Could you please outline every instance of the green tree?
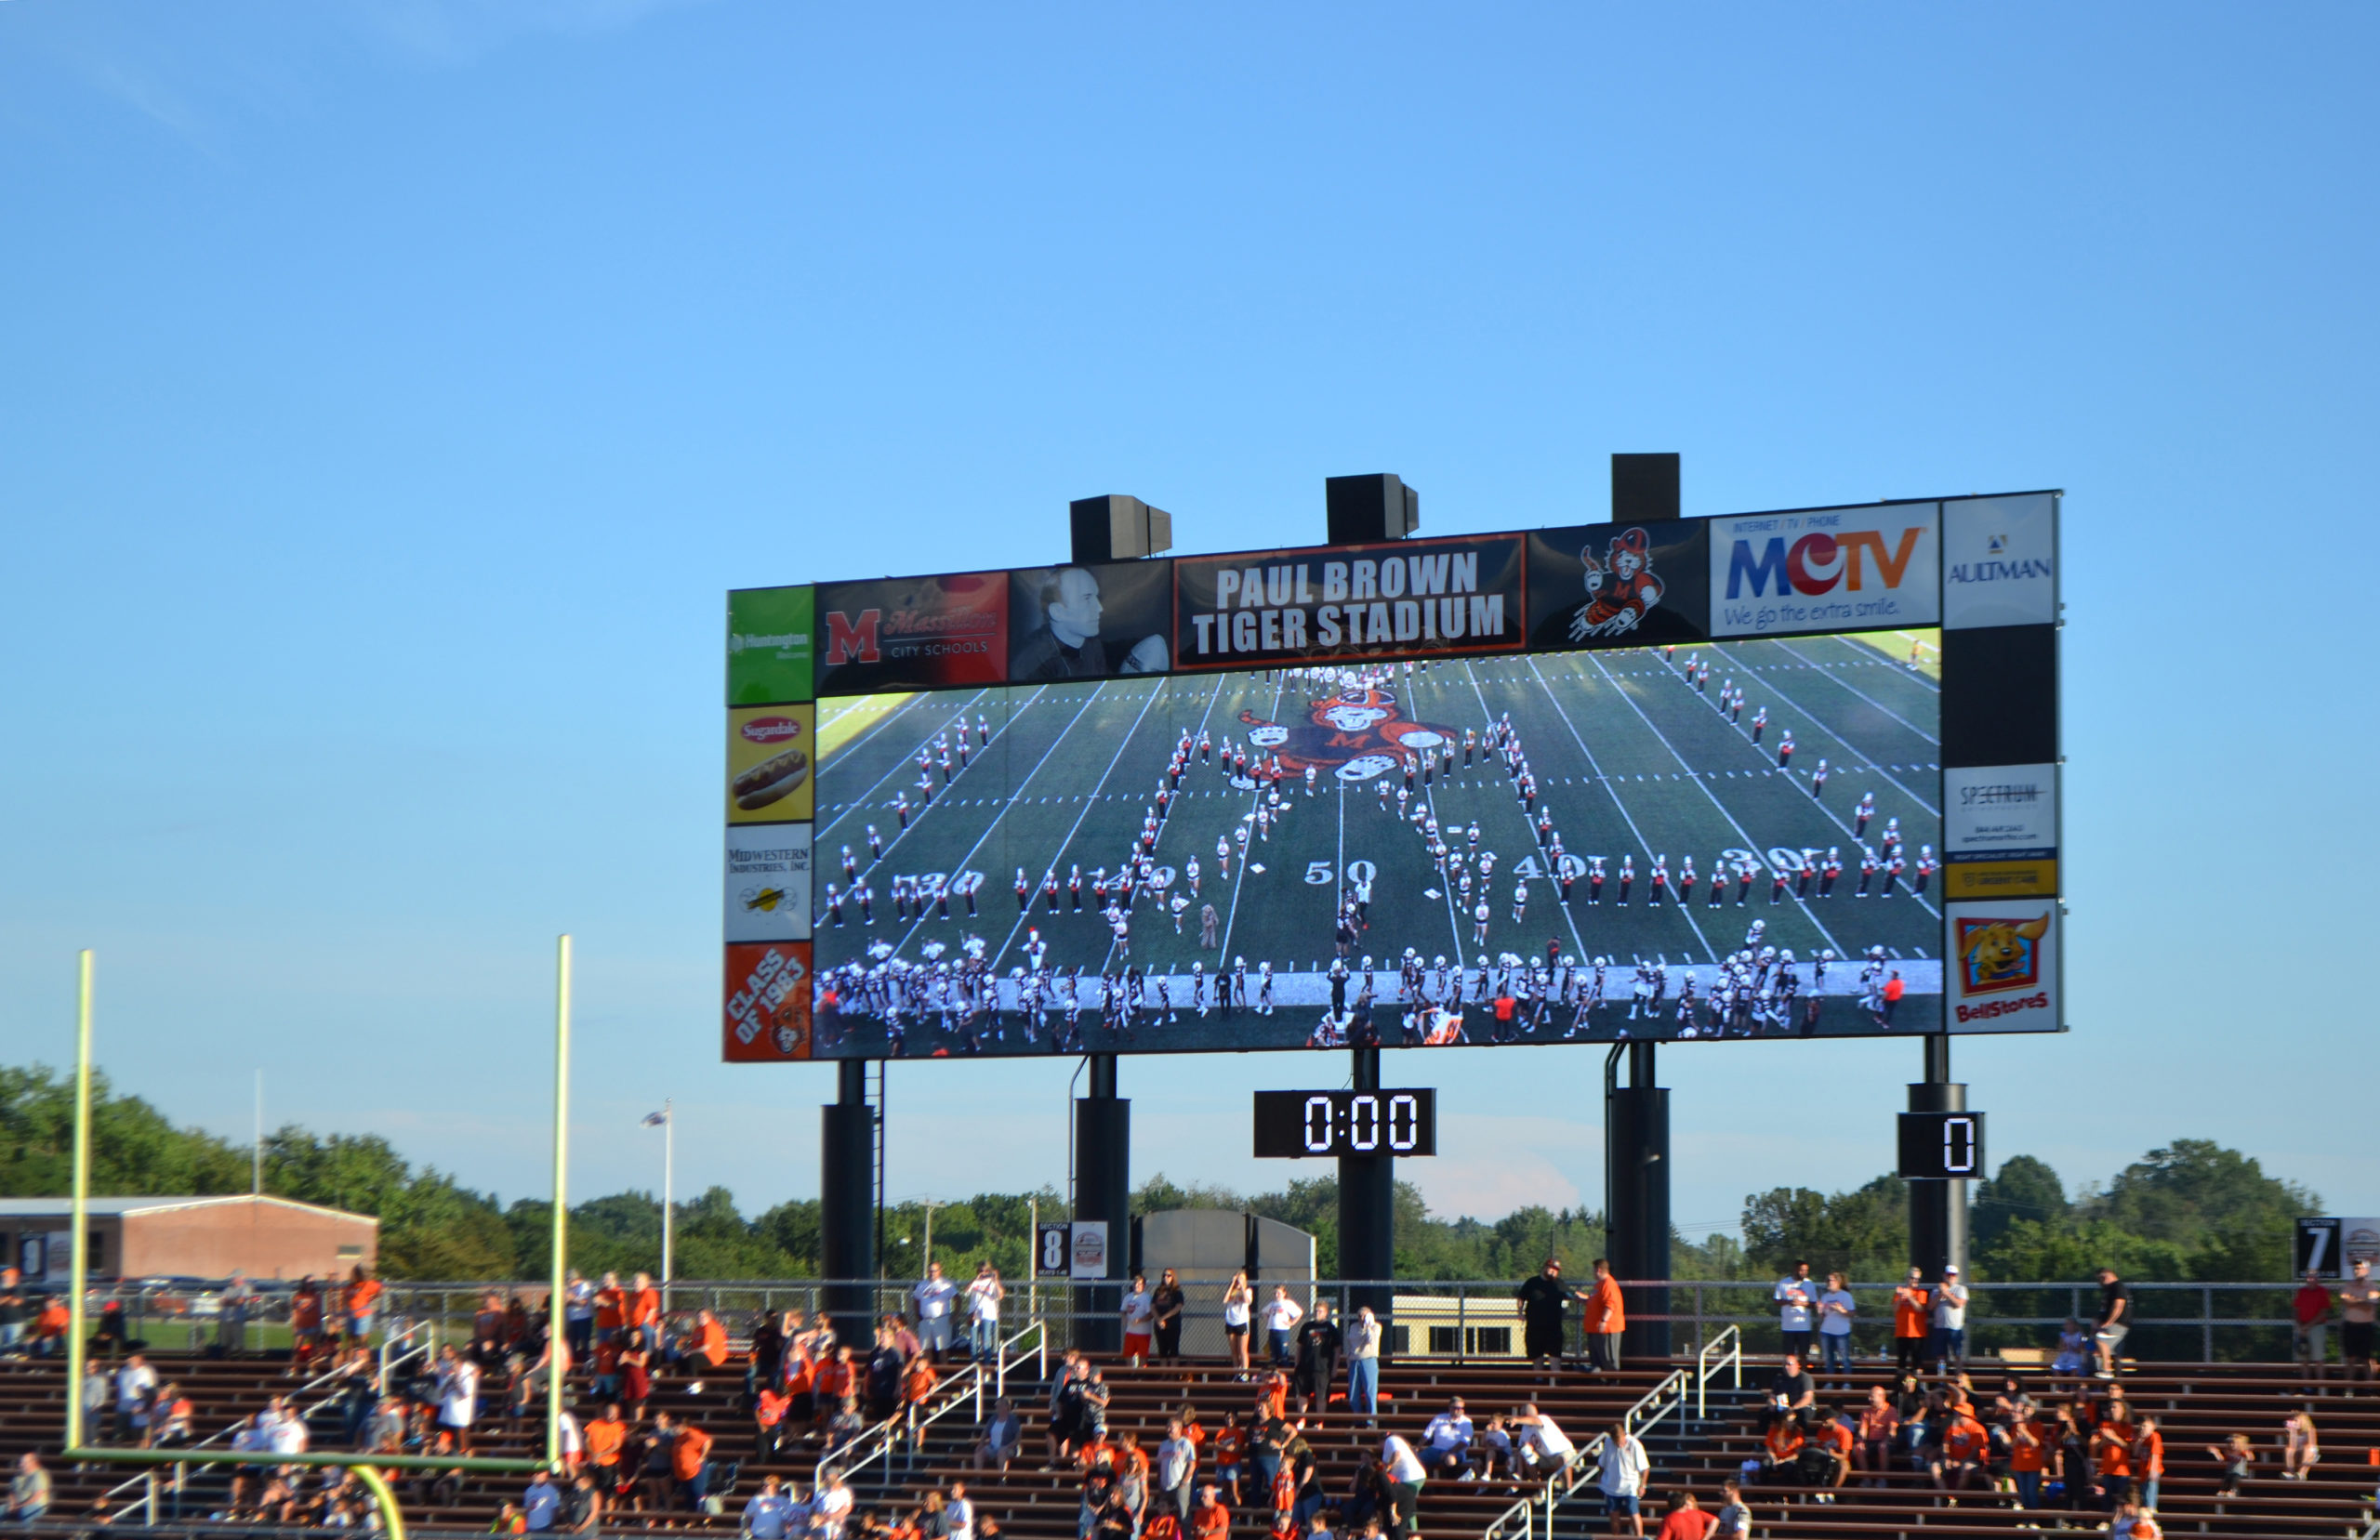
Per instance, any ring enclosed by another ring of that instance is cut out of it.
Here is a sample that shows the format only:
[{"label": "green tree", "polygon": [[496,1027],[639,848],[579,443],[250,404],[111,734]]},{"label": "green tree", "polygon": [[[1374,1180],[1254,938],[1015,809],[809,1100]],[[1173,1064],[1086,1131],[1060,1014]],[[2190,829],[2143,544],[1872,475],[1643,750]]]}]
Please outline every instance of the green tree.
[{"label": "green tree", "polygon": [[1977,1183],[1970,1205],[1970,1241],[1978,1252],[1990,1250],[2016,1219],[2026,1219],[2051,1224],[2062,1220],[2070,1210],[2062,1181],[2049,1165],[2029,1155],[2018,1155],[2003,1164],[1997,1175]]}]

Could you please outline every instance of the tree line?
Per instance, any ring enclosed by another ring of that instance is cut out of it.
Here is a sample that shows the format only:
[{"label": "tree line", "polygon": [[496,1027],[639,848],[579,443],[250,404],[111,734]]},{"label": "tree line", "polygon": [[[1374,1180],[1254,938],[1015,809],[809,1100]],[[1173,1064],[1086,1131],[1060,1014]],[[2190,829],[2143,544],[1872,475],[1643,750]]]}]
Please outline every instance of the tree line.
[{"label": "tree line", "polygon": [[[2178,1139],[2128,1165],[2106,1183],[2072,1191],[2045,1162],[2019,1154],[1973,1189],[1971,1274],[1981,1282],[2082,1280],[2104,1263],[2138,1281],[2249,1282],[2288,1278],[2295,1215],[2320,1212],[2319,1198],[2303,1186],[2266,1174],[2255,1159],[2205,1139]],[[378,1217],[381,1272],[391,1279],[536,1279],[546,1270],[550,1204],[539,1198],[504,1203],[432,1166],[415,1167],[379,1135],[319,1135],[291,1124],[266,1136],[261,1155],[265,1192]],[[1740,1237],[1673,1238],[1673,1277],[1712,1281],[1775,1278],[1798,1260],[1869,1281],[1896,1279],[1906,1265],[1907,1185],[1884,1175],[1846,1192],[1778,1187],[1744,1199]],[[1434,1216],[1411,1183],[1396,1184],[1397,1275],[1416,1279],[1516,1279],[1555,1255],[1578,1270],[1605,1248],[1604,1217],[1587,1209],[1527,1206],[1495,1220]],[[115,1094],[94,1076],[93,1191],[115,1195],[238,1193],[251,1185],[251,1150],[197,1128],[178,1127],[145,1099]],[[817,1276],[820,1215],[815,1199],[782,1203],[747,1218],[724,1186],[675,1204],[674,1270],[681,1278],[737,1279]],[[0,1194],[64,1196],[72,1175],[72,1076],[36,1066],[0,1068]],[[1047,1188],[1038,1193],[984,1194],[930,1207],[933,1257],[962,1277],[985,1261],[1017,1278],[1029,1267],[1032,1217],[1066,1218],[1065,1197]],[[1329,1177],[1290,1180],[1281,1191],[1248,1194],[1157,1174],[1132,1193],[1134,1214],[1206,1206],[1256,1213],[1314,1234],[1321,1276],[1337,1277],[1336,1180]],[[573,1262],[588,1274],[660,1270],[661,1205],[653,1193],[630,1190],[573,1204],[568,1221]],[[883,1267],[893,1277],[922,1270],[930,1205],[907,1201],[883,1213]]]}]

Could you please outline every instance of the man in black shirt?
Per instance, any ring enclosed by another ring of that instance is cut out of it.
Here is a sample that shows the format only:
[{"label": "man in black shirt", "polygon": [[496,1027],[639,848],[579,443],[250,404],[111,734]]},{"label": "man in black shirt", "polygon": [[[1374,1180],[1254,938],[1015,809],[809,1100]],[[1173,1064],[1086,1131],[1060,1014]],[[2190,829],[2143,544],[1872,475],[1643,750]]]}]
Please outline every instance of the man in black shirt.
[{"label": "man in black shirt", "polygon": [[2132,1326],[2129,1289],[2113,1268],[2103,1268],[2097,1273],[2103,1293],[2095,1333],[2095,1348],[2099,1362],[2096,1378],[2114,1379],[2120,1360],[2120,1347]]},{"label": "man in black shirt", "polygon": [[1562,1282],[1560,1260],[1548,1257],[1540,1273],[1526,1281],[1517,1291],[1517,1310],[1524,1323],[1525,1356],[1533,1362],[1550,1359],[1557,1369],[1565,1350],[1564,1315],[1573,1294]]},{"label": "man in black shirt", "polygon": [[1797,1416],[1810,1409],[1815,1403],[1815,1385],[1813,1377],[1805,1369],[1799,1355],[1790,1352],[1785,1355],[1782,1365],[1770,1383],[1772,1404],[1776,1410]]},{"label": "man in black shirt", "polygon": [[1342,1345],[1342,1334],[1327,1299],[1316,1299],[1312,1311],[1297,1331],[1296,1381],[1301,1415],[1311,1409],[1326,1412]]}]

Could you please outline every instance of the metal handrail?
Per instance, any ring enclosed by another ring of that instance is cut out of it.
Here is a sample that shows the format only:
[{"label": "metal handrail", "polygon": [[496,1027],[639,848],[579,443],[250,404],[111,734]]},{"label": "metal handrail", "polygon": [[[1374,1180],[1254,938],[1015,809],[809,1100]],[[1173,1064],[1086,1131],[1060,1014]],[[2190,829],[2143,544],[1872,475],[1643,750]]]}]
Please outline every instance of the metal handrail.
[{"label": "metal handrail", "polygon": [[1695,1379],[1698,1421],[1707,1418],[1707,1386],[1716,1370],[1709,1361],[1720,1351],[1722,1344],[1727,1344],[1726,1362],[1732,1370],[1734,1388],[1739,1390],[1741,1387],[1742,1340],[1739,1327],[1731,1324],[1698,1349]]},{"label": "metal handrail", "polygon": [[[821,1472],[831,1469],[847,1481],[880,1458],[888,1468],[906,1434],[913,1450],[921,1442],[924,1429],[972,1400],[980,1420],[983,1390],[987,1379],[1004,1389],[1006,1369],[1030,1356],[1037,1357],[1046,1375],[1047,1330],[1038,1317],[997,1347],[988,1374],[985,1363],[973,1361],[961,1372],[939,1382],[921,1416],[915,1406],[905,1407],[870,1428],[830,1459],[821,1459]],[[1037,1337],[1036,1346],[1010,1356],[1008,1350],[1029,1336]]]},{"label": "metal handrail", "polygon": [[[1562,1467],[1544,1479],[1536,1495],[1525,1494],[1488,1523],[1481,1540],[1501,1540],[1511,1520],[1518,1516],[1524,1540],[1535,1533],[1534,1513],[1541,1507],[1544,1513],[1546,1540],[1552,1540],[1554,1514],[1559,1506],[1587,1482],[1600,1478],[1602,1454],[1608,1441],[1608,1433],[1599,1433],[1584,1446],[1577,1448]],[[1685,1370],[1673,1371],[1622,1414],[1621,1424],[1632,1436],[1652,1427],[1685,1405],[1688,1377]]]},{"label": "metal handrail", "polygon": [[[376,1392],[386,1395],[388,1370],[418,1354],[427,1355],[429,1335],[435,1330],[431,1323],[416,1323],[380,1344],[375,1375]],[[150,1468],[107,1490],[101,1496],[109,1501],[137,1486],[144,1488],[143,1497],[117,1511],[116,1522],[145,1509],[144,1527],[156,1522],[157,1482],[154,1468]],[[293,1415],[302,1424],[335,1400],[337,1395],[325,1395],[309,1406],[298,1407],[299,1399],[328,1381],[347,1378],[335,1366],[288,1392]],[[194,1451],[207,1448],[250,1423],[253,1415],[238,1419],[204,1439],[179,1448]],[[425,1340],[390,1360],[388,1347],[421,1333]],[[178,1492],[181,1484],[181,1469],[177,1467],[175,1481]]]}]

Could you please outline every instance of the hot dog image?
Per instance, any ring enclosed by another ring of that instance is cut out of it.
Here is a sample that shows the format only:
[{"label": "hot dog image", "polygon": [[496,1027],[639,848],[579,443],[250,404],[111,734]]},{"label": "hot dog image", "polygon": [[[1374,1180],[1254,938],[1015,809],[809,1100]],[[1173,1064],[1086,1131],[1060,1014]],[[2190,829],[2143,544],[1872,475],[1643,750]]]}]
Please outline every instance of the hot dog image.
[{"label": "hot dog image", "polygon": [[753,810],[774,804],[796,790],[809,775],[810,760],[800,748],[790,748],[742,772],[734,779],[731,788],[739,809]]}]

